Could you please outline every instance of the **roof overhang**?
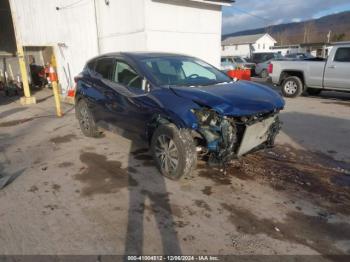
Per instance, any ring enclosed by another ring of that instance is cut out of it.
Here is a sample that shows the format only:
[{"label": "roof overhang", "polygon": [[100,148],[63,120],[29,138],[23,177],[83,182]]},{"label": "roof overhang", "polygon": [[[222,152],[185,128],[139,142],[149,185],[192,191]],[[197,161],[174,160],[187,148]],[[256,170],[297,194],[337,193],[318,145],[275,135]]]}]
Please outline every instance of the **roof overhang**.
[{"label": "roof overhang", "polygon": [[236,1],[234,0],[188,0],[186,1],[197,2],[201,3],[210,4],[224,6],[230,6]]}]

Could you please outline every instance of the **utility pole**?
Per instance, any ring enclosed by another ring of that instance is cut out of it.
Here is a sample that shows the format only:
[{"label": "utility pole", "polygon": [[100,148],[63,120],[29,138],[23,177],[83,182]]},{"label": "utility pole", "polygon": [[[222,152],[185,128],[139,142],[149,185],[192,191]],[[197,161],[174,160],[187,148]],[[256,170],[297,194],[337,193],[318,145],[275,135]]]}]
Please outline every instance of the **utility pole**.
[{"label": "utility pole", "polygon": [[16,18],[17,20],[16,11],[14,0],[9,0],[10,8],[12,16],[12,20],[14,29],[15,36],[17,48],[17,54],[19,62],[19,66],[22,80],[24,93],[24,97],[21,97],[20,101],[22,105],[35,104],[36,100],[34,96],[31,96],[30,91],[28,77],[27,70],[24,57],[24,49],[23,51],[22,41],[19,29],[17,23]]},{"label": "utility pole", "polygon": [[331,29],[327,35],[327,42],[330,43],[331,35],[331,31],[332,33]]}]

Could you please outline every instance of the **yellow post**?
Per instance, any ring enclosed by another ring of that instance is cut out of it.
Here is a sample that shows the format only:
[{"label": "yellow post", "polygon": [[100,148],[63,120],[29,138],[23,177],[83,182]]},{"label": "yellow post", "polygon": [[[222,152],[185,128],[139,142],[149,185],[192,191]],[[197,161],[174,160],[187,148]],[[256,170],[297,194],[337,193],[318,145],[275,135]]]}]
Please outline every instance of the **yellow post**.
[{"label": "yellow post", "polygon": [[52,54],[50,64],[49,75],[51,82],[54,95],[56,109],[56,113],[58,117],[62,117],[63,114],[62,113],[61,108],[59,91],[58,86],[58,77],[55,68],[57,68],[56,57],[53,55]]},{"label": "yellow post", "polygon": [[60,98],[58,89],[58,85],[57,81],[52,81],[52,85],[54,96],[56,108],[56,112],[58,117],[62,117],[62,114],[60,102]]},{"label": "yellow post", "polygon": [[37,102],[36,101],[35,97],[31,96],[30,91],[27,70],[25,63],[23,45],[22,47],[21,40],[19,30],[18,30],[16,22],[16,12],[15,7],[13,1],[9,0],[12,17],[12,18],[15,36],[17,48],[17,54],[19,61],[19,66],[22,80],[23,84],[24,93],[24,97],[21,97],[20,101],[22,105],[34,104]]}]

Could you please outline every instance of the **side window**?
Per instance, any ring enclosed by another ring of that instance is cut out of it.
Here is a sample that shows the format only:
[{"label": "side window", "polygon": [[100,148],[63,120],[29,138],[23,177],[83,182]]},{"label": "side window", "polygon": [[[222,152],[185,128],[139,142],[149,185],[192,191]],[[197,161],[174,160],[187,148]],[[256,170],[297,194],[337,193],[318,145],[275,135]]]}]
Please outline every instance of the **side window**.
[{"label": "side window", "polygon": [[338,48],[338,50],[336,52],[334,60],[336,62],[350,62],[350,48]]},{"label": "side window", "polygon": [[113,81],[114,81],[125,86],[134,88],[138,89],[142,89],[142,77],[138,75],[136,71],[132,69],[129,65],[124,62],[120,61],[117,61],[115,71],[114,77]]},{"label": "side window", "polygon": [[113,68],[114,62],[112,58],[103,58],[98,60],[97,61],[95,71],[97,73],[102,77],[106,79],[111,80],[113,76]]}]

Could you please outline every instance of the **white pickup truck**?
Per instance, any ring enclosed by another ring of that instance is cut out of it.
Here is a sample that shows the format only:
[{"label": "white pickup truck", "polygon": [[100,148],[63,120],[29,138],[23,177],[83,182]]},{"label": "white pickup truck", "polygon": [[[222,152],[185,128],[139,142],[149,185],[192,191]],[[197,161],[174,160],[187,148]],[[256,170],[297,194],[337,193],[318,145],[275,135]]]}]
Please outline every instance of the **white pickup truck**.
[{"label": "white pickup truck", "polygon": [[317,59],[293,61],[285,61],[281,60],[277,61],[273,61],[269,67],[270,76],[273,84],[281,86],[281,91],[285,97],[296,97],[300,95],[305,91],[313,95],[317,95],[323,90],[350,91],[350,42],[348,43],[338,44],[333,46],[327,59],[328,60]]}]

